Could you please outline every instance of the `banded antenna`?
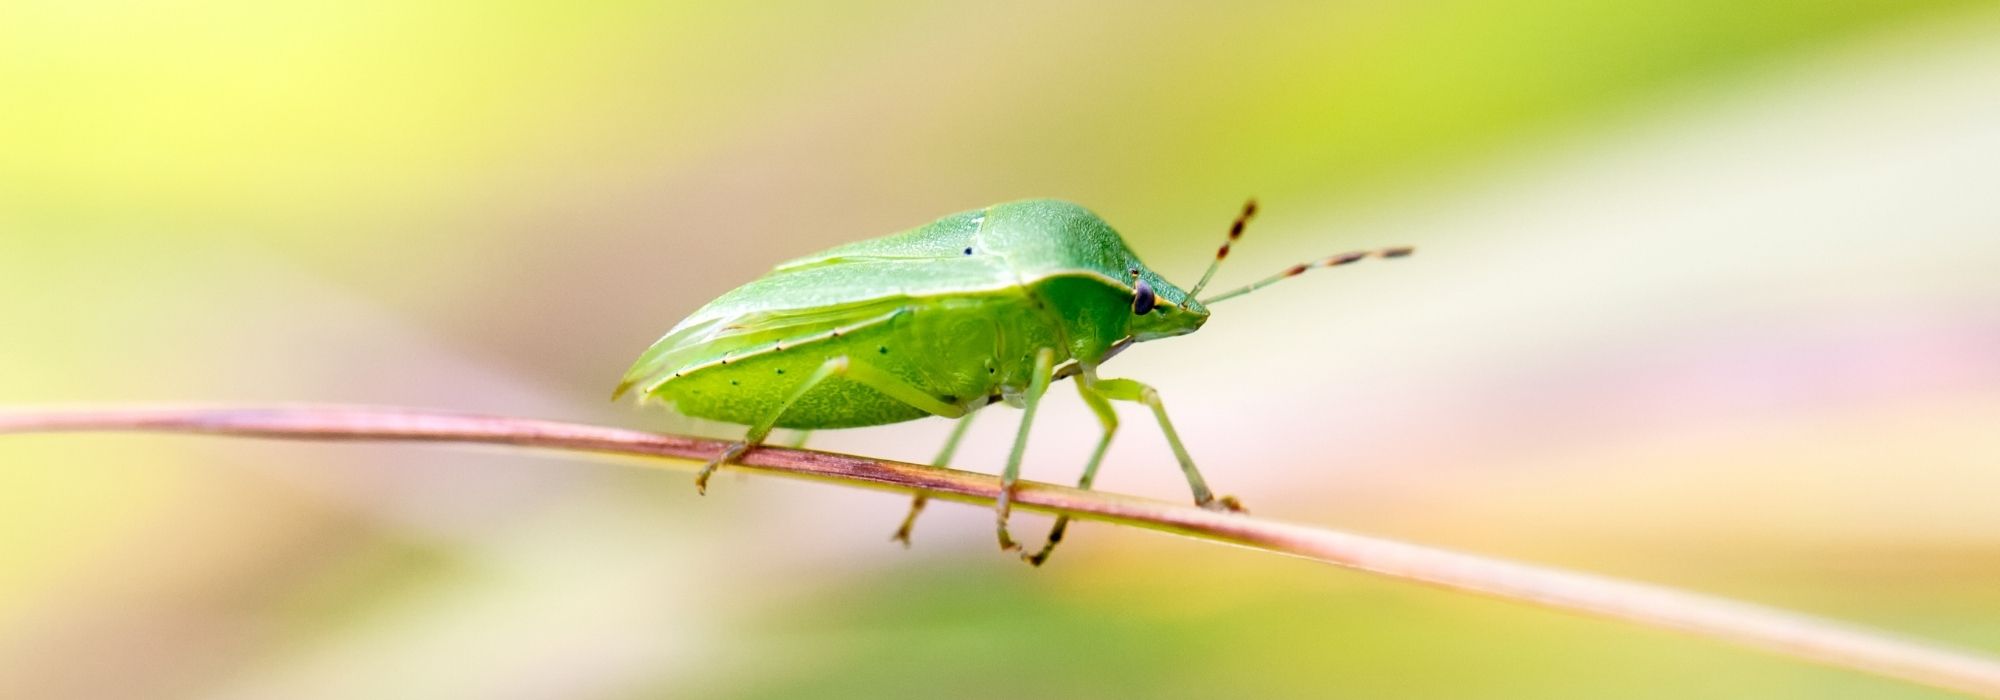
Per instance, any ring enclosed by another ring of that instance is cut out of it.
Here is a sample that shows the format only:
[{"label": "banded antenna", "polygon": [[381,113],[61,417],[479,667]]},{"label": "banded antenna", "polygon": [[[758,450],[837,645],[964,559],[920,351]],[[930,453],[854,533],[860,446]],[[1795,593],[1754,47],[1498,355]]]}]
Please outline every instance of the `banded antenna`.
[{"label": "banded antenna", "polygon": [[1406,257],[1414,252],[1414,248],[1409,246],[1402,246],[1366,251],[1355,251],[1331,256],[1307,263],[1300,263],[1276,274],[1240,288],[1220,293],[1206,299],[1198,300],[1205,305],[1244,295],[1288,278],[1295,277],[1311,269],[1334,267],[1348,264],[1372,257],[1387,259]]},{"label": "banded antenna", "polygon": [[1230,253],[1232,244],[1240,238],[1247,224],[1257,213],[1257,201],[1253,198],[1246,201],[1242,210],[1232,223],[1225,241],[1218,249],[1215,257],[1195,286],[1187,292],[1186,297],[1192,300],[1209,283],[1222,262]]}]

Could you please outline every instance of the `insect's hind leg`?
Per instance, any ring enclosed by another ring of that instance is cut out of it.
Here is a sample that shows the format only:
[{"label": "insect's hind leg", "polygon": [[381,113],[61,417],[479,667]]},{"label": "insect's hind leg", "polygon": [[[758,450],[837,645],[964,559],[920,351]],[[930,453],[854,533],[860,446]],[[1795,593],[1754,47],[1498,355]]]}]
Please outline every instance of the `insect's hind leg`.
[{"label": "insect's hind leg", "polygon": [[1139,403],[1151,409],[1187,479],[1196,504],[1207,509],[1240,512],[1245,510],[1233,496],[1216,497],[1206,484],[1171,423],[1156,390],[1150,386],[1131,379],[1096,380],[1086,376],[1084,382],[1091,385],[1106,398]]},{"label": "insect's hind leg", "polygon": [[964,417],[966,409],[934,397],[893,374],[844,355],[829,359],[793,389],[769,415],[750,427],[744,439],[733,444],[701,469],[696,477],[697,490],[705,494],[706,482],[720,466],[733,462],[752,446],[762,444],[785,413],[811,390],[827,380],[838,377],[854,381],[926,412],[952,418]]},{"label": "insect's hind leg", "polygon": [[[977,412],[969,412],[963,417],[958,419],[946,442],[935,458],[931,461],[931,466],[940,468],[948,466]],[[920,492],[915,494],[905,518],[892,536],[892,541],[900,542],[906,549],[910,544],[910,535],[915,521],[924,508],[928,500],[928,494]]]},{"label": "insect's hind leg", "polygon": [[[1085,403],[1098,418],[1103,429],[1102,435],[1078,481],[1078,487],[1087,490],[1091,488],[1096,474],[1119,427],[1119,420],[1108,400],[1094,389],[1087,381],[1079,380],[1077,384],[1079,393]],[[1025,557],[1026,562],[1036,566],[1043,564],[1063,538],[1070,519],[1069,514],[1062,514],[1057,517],[1044,545],[1037,553]]]}]

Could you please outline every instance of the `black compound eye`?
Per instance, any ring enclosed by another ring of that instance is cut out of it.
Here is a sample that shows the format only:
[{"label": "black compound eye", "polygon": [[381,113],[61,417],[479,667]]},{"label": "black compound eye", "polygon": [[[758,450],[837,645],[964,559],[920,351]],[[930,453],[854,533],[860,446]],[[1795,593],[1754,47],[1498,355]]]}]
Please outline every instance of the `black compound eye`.
[{"label": "black compound eye", "polygon": [[1134,315],[1143,315],[1149,313],[1155,309],[1157,302],[1157,298],[1154,291],[1149,284],[1142,280],[1136,280],[1134,290],[1133,311]]}]

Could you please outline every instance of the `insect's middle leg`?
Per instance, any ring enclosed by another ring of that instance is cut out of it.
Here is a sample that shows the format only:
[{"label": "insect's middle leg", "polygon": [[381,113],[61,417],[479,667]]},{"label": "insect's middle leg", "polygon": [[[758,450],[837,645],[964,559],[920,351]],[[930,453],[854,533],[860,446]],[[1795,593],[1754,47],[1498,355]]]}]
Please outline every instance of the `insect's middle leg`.
[{"label": "insect's middle leg", "polygon": [[1086,376],[1082,378],[1106,398],[1143,404],[1152,411],[1187,479],[1196,504],[1207,509],[1240,512],[1244,510],[1238,501],[1232,496],[1215,497],[1206,484],[1171,423],[1156,390],[1150,386],[1131,379],[1094,380]]},{"label": "insect's middle leg", "polygon": [[[968,413],[957,421],[946,442],[935,458],[931,461],[931,466],[940,468],[947,467],[977,412]],[[928,500],[927,494],[919,491],[913,498],[906,516],[899,527],[892,536],[892,541],[900,542],[907,548],[910,544],[910,535],[914,522],[925,506]]]},{"label": "insect's middle leg", "polygon": [[803,449],[812,435],[812,430],[797,430],[791,439],[782,444],[786,447],[793,449]]},{"label": "insect's middle leg", "polygon": [[967,409],[934,397],[893,374],[862,362],[854,361],[844,355],[829,359],[793,389],[771,413],[749,428],[744,439],[735,443],[704,466],[696,476],[697,489],[704,493],[708,479],[720,466],[733,462],[752,446],[762,443],[785,413],[811,390],[827,380],[838,377],[854,381],[921,410],[937,415],[953,418],[964,416]]},{"label": "insect's middle leg", "polygon": [[[1078,481],[1078,487],[1087,490],[1091,488],[1096,474],[1119,426],[1119,420],[1108,400],[1085,381],[1081,380],[1076,383],[1081,398],[1097,417],[1103,429],[1102,435]],[[1042,549],[1025,559],[1032,565],[1039,566],[1046,561],[1056,546],[1061,542],[1070,519],[1069,514],[1061,514],[1057,518]]]},{"label": "insect's middle leg", "polygon": [[1055,351],[1050,348],[1042,348],[1037,354],[1029,388],[1024,396],[1023,415],[1018,432],[1003,473],[1000,494],[996,500],[997,538],[1001,549],[1009,551],[1017,550],[1021,547],[1010,536],[1007,527],[1015,486],[1018,480],[1021,463],[1024,457],[1028,435],[1040,401],[1052,379]]}]

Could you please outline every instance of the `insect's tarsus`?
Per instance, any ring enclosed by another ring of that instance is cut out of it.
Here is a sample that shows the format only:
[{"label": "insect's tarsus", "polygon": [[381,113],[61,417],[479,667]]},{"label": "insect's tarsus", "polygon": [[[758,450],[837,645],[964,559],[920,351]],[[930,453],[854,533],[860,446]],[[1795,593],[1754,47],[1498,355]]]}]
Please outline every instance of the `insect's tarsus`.
[{"label": "insect's tarsus", "polygon": [[1311,262],[1294,265],[1276,274],[1243,287],[1217,294],[1208,298],[1199,300],[1201,304],[1207,305],[1246,294],[1288,278],[1294,277],[1312,269],[1341,266],[1371,257],[1387,259],[1406,257],[1414,252],[1414,248],[1409,246],[1400,246],[1366,251],[1355,251],[1334,255]]},{"label": "insect's tarsus", "polygon": [[[942,468],[948,467],[959,445],[977,414],[976,408],[958,419],[945,444],[932,461],[930,466]],[[900,526],[891,537],[892,541],[900,542],[906,549],[910,546],[910,538],[914,523],[928,501],[928,493],[918,492],[913,497],[910,508]]]}]

